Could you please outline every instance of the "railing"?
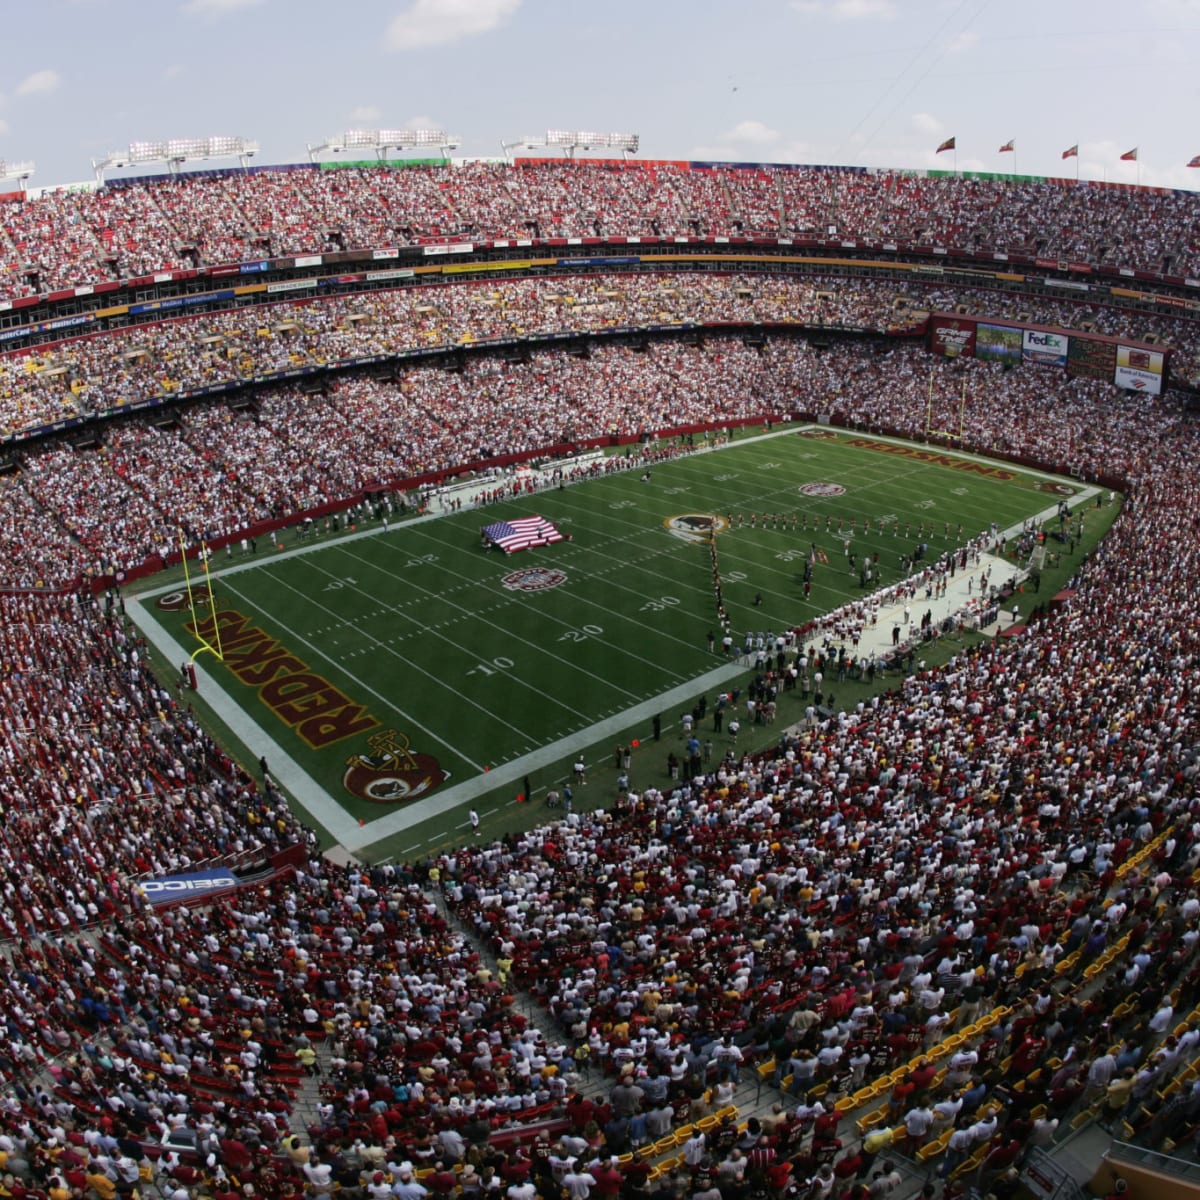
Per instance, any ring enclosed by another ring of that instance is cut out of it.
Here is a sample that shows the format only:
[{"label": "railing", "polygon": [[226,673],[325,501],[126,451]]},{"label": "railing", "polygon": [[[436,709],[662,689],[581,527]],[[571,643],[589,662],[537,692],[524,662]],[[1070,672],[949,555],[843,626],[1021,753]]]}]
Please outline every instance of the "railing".
[{"label": "railing", "polygon": [[1021,1169],[1021,1182],[1028,1191],[1039,1200],[1088,1200],[1089,1196],[1059,1162],[1041,1150],[1034,1150]]},{"label": "railing", "polygon": [[1122,1161],[1181,1179],[1200,1187],[1200,1162],[1177,1157],[1168,1153],[1151,1149],[1128,1142],[1113,1140],[1105,1156],[1106,1160]]}]

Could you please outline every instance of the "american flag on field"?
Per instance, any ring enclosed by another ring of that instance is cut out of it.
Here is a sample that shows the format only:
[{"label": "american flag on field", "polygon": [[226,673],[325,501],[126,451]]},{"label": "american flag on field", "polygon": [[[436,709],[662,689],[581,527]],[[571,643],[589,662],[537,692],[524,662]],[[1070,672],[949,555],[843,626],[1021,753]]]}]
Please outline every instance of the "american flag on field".
[{"label": "american flag on field", "polygon": [[531,547],[549,544],[564,540],[564,536],[552,522],[538,515],[507,521],[498,522],[481,529],[483,537],[506,552],[511,553]]}]

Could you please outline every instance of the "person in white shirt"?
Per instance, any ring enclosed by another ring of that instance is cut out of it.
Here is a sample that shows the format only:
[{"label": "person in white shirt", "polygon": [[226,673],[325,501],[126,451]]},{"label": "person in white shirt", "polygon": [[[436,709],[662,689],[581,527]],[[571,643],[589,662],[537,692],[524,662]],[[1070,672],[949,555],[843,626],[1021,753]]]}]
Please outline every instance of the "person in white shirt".
[{"label": "person in white shirt", "polygon": [[332,1169],[330,1165],[314,1159],[303,1165],[302,1169],[308,1181],[307,1191],[311,1194],[320,1195],[329,1194],[332,1189]]},{"label": "person in white shirt", "polygon": [[981,1145],[991,1140],[998,1128],[998,1117],[993,1113],[980,1119],[970,1126],[971,1135],[976,1145]]},{"label": "person in white shirt", "polygon": [[588,1200],[592,1188],[596,1182],[596,1178],[585,1169],[571,1169],[563,1178],[562,1185],[570,1200]]}]

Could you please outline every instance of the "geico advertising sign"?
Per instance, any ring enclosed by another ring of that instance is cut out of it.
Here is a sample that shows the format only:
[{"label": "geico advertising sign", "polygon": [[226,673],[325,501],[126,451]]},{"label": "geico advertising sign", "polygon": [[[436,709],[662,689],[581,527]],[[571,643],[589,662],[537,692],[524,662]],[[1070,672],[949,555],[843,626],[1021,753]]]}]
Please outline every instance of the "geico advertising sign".
[{"label": "geico advertising sign", "polygon": [[142,881],[139,885],[143,894],[154,905],[173,903],[200,898],[228,890],[237,889],[240,880],[226,869],[216,869],[207,871],[163,877]]},{"label": "geico advertising sign", "polygon": [[1051,365],[1066,366],[1069,346],[1069,340],[1067,336],[1046,331],[1025,330],[1023,334],[1023,357],[1028,361]]}]

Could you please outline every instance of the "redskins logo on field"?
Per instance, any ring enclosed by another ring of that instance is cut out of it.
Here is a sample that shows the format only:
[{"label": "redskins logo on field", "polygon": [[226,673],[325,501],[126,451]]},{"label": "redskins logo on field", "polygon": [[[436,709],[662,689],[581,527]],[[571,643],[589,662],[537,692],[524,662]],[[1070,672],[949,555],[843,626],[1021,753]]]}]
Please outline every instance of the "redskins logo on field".
[{"label": "redskins logo on field", "polygon": [[1039,490],[1054,495],[1065,497],[1069,497],[1076,494],[1076,489],[1066,484],[1053,481],[1042,481],[1039,485]]},{"label": "redskins logo on field", "polygon": [[817,427],[804,429],[797,431],[797,436],[819,440],[836,440],[839,436],[838,432],[830,428]]},{"label": "redskins logo on field", "polygon": [[843,496],[846,491],[844,486],[830,482],[813,482],[801,486],[799,490],[803,495],[825,498]]},{"label": "redskins logo on field", "polygon": [[351,795],[378,804],[398,804],[415,799],[434,790],[451,776],[432,755],[411,751],[409,737],[395,730],[385,730],[372,735],[366,740],[370,753],[354,755],[346,761],[343,783]]},{"label": "redskins logo on field", "polygon": [[669,517],[663,522],[664,526],[672,535],[688,541],[708,543],[714,535],[726,531],[730,526],[727,518],[713,514],[701,513],[688,513]]},{"label": "redskins logo on field", "polygon": [[509,590],[533,592],[554,588],[566,582],[568,578],[567,574],[561,570],[537,567],[519,570],[504,576],[501,580],[502,586]]}]

